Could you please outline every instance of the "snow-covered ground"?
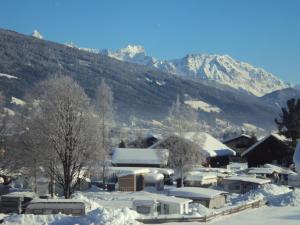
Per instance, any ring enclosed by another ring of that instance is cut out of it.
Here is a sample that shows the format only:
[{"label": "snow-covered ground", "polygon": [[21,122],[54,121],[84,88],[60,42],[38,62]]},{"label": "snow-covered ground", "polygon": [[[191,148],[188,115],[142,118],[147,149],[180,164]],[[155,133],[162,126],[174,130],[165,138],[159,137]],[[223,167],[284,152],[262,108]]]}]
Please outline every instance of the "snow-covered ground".
[{"label": "snow-covered ground", "polygon": [[[300,207],[286,206],[288,207],[264,207],[256,209],[252,209],[248,210],[232,215],[220,217],[206,224],[213,225],[300,225]],[[163,225],[202,225],[205,223],[190,222],[192,223],[181,223],[175,222],[177,223],[166,223]]]},{"label": "snow-covered ground", "polygon": [[[257,224],[288,225],[299,224],[300,220],[300,189],[291,190],[285,186],[278,186],[273,184],[269,184],[264,187],[244,195],[234,195],[229,198],[229,203],[225,208],[214,210],[209,209],[199,204],[190,204],[190,216],[201,216],[213,214],[214,212],[226,209],[259,199],[263,199],[268,202],[268,206],[256,209],[251,209],[227,216],[219,216],[207,224],[226,225],[234,225],[239,224],[248,225]],[[141,224],[135,220],[140,216],[134,211],[129,209],[130,205],[130,199],[148,194],[145,192],[130,193],[118,192],[109,193],[100,191],[99,189],[94,187],[87,192],[78,192],[74,194],[73,198],[85,202],[87,214],[83,217],[76,217],[59,214],[55,215],[12,215],[6,216],[4,224],[7,225],[15,225],[19,224],[24,225],[30,224],[35,225],[45,224],[60,225],[70,224],[91,225],[134,225]],[[169,225],[182,225],[187,224],[191,225],[204,224],[195,222],[191,223],[182,222],[184,223],[175,222],[177,223],[165,223]],[[5,217],[2,213],[0,219]]]}]

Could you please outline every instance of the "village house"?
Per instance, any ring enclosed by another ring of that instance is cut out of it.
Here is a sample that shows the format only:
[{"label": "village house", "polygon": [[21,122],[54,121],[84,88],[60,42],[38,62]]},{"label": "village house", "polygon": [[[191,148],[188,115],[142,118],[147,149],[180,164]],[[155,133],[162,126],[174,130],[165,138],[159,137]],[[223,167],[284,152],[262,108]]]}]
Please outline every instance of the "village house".
[{"label": "village house", "polygon": [[272,164],[284,166],[288,167],[291,163],[292,165],[293,150],[288,144],[289,140],[283,136],[278,134],[273,133],[260,140],[255,144],[242,153],[241,156],[247,160],[249,167],[258,167],[268,163],[268,164]]},{"label": "village house", "polygon": [[231,192],[229,193],[243,194],[252,190],[254,190],[263,185],[271,182],[271,180],[267,179],[255,178],[257,177],[251,176],[233,176],[225,178],[221,181],[220,187],[221,187],[226,191]]},{"label": "village house", "polygon": [[245,162],[245,159],[241,157],[242,153],[244,152],[258,141],[257,140],[255,137],[249,135],[243,134],[237,136],[223,141],[223,145],[224,144],[232,149],[236,152],[236,156],[230,157],[230,161],[233,162]]},{"label": "village house", "polygon": [[175,188],[168,191],[169,195],[181,198],[185,198],[193,200],[193,202],[202,204],[203,205],[208,208],[212,208],[215,209],[220,208],[224,206],[226,202],[226,198],[227,192],[215,190],[207,188],[193,187],[182,187],[180,188]]},{"label": "village house", "polygon": [[203,163],[205,166],[216,167],[220,167],[225,166],[229,164],[229,157],[233,156],[235,155],[235,151],[231,149],[210,135],[204,132],[186,132],[181,137],[174,135],[165,138],[159,141],[149,148],[155,149],[160,148],[165,148],[169,149],[172,148],[173,144],[176,140],[181,140],[186,141],[192,145],[195,145],[199,150],[200,155],[201,155],[205,162]]}]

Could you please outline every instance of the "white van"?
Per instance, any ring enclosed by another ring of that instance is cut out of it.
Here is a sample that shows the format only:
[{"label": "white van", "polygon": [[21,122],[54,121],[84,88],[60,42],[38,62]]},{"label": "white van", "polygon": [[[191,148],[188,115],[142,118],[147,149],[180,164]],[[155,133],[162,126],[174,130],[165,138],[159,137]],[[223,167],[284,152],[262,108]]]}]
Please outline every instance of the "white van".
[{"label": "white van", "polygon": [[85,206],[84,202],[76,200],[70,199],[35,199],[30,202],[26,208],[25,213],[26,214],[45,215],[62,213],[63,214],[78,216],[82,216],[85,215]]}]

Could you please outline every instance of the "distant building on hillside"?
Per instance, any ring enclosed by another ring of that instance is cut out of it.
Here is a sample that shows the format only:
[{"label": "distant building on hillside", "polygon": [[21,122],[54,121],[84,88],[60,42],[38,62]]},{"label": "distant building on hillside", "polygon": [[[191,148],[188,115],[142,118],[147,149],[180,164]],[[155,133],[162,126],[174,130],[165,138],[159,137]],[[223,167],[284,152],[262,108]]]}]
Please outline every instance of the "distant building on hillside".
[{"label": "distant building on hillside", "polygon": [[284,166],[288,167],[292,163],[292,159],[294,150],[288,145],[289,140],[283,136],[278,134],[273,133],[260,140],[255,144],[242,153],[241,156],[247,159],[248,165],[249,167],[253,167],[262,166],[267,163],[271,164]]}]

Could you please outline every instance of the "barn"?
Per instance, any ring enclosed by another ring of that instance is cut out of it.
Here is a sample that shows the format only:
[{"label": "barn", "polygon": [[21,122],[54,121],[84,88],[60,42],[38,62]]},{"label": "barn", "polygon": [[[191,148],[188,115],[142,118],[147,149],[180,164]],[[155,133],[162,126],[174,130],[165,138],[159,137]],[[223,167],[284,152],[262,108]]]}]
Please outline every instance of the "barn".
[{"label": "barn", "polygon": [[255,167],[262,166],[265,164],[270,164],[279,165],[287,167],[292,163],[292,159],[294,151],[289,145],[289,140],[283,136],[278,134],[273,133],[260,140],[255,144],[242,153],[242,157],[246,158],[249,167]]}]

